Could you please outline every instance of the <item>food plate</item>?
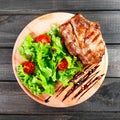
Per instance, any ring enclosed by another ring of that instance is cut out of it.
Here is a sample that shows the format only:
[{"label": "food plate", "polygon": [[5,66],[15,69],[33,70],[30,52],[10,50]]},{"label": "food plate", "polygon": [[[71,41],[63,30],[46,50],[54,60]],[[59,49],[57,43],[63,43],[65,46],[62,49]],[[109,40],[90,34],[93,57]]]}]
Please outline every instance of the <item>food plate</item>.
[{"label": "food plate", "polygon": [[107,71],[108,63],[108,57],[107,48],[105,48],[105,53],[103,57],[101,62],[99,64],[95,64],[90,66],[85,66],[84,71],[85,72],[78,75],[76,75],[74,79],[75,83],[74,86],[64,87],[60,84],[59,83],[56,87],[56,92],[53,96],[49,96],[44,94],[40,95],[33,95],[21,82],[17,74],[17,66],[22,63],[24,62],[24,60],[21,56],[18,51],[19,46],[20,46],[28,34],[29,34],[34,38],[40,34],[40,33],[44,33],[51,29],[51,25],[54,24],[60,25],[65,22],[73,16],[74,16],[74,14],[62,12],[54,12],[56,13],[52,13],[41,16],[37,18],[28,24],[22,31],[18,37],[14,46],[13,52],[12,59],[13,70],[16,78],[18,82],[21,87],[25,92],[28,95],[33,99],[41,104],[53,107],[67,107],[76,105],[81,103],[89,98],[98,90],[102,83],[105,77]]}]

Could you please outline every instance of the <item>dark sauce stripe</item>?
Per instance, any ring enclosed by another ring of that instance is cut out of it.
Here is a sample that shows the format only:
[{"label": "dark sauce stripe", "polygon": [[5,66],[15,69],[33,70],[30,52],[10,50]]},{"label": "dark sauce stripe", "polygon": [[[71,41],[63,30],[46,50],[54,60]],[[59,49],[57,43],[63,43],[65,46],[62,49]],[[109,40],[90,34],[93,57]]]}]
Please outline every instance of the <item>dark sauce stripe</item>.
[{"label": "dark sauce stripe", "polygon": [[56,96],[57,98],[68,86],[65,87],[61,87],[61,88]]},{"label": "dark sauce stripe", "polygon": [[57,92],[61,89],[62,86],[63,88],[63,85],[61,85],[54,91]]},{"label": "dark sauce stripe", "polygon": [[82,87],[78,92],[79,93],[76,93],[74,97],[71,99],[77,98],[75,97],[79,96],[79,94],[83,91],[88,88],[88,83],[93,80],[93,78],[100,72],[96,72],[98,73],[93,74],[87,83],[84,85]]},{"label": "dark sauce stripe", "polygon": [[[57,92],[59,93],[55,96],[57,97],[69,86],[63,87],[63,85],[62,85],[60,86],[56,89],[56,93]],[[75,80],[76,79],[83,74],[82,72],[78,72],[78,73],[74,75],[74,77],[70,80],[68,81],[70,82],[74,82]]]},{"label": "dark sauce stripe", "polygon": [[[87,66],[87,67],[85,67],[85,69],[84,69],[84,73],[82,72],[75,75],[73,79],[71,79],[69,82],[73,82],[74,85],[75,81],[77,79],[80,81],[79,79],[81,79],[82,75],[84,75],[83,78],[84,76],[89,74],[89,75],[94,72],[93,71],[99,67],[99,65],[97,65],[89,71],[88,71],[90,69],[91,66]],[[57,98],[59,95],[62,94],[62,92],[68,87],[67,85],[66,87],[61,87],[61,89],[58,91],[58,94],[56,95]],[[86,73],[84,74],[84,73]],[[80,78],[78,79],[78,78]],[[78,83],[77,83],[78,84]]]},{"label": "dark sauce stripe", "polygon": [[46,100],[45,98],[45,103],[48,103],[50,98],[52,97],[50,95]]},{"label": "dark sauce stripe", "polygon": [[73,78],[68,81],[70,82],[75,82],[75,80],[82,76],[84,73],[85,72],[79,72],[73,76]]},{"label": "dark sauce stripe", "polygon": [[[79,72],[75,75],[74,76],[71,80],[68,81],[74,83],[75,80],[80,77],[83,73],[81,72]],[[58,92],[57,90],[58,94],[55,96],[58,97],[68,86],[63,87],[62,84],[59,88]]]},{"label": "dark sauce stripe", "polygon": [[[73,85],[73,86],[67,93],[64,97],[62,101],[66,100],[65,99],[71,95],[71,93],[72,93],[80,86],[86,81],[89,80],[87,79],[91,77],[91,79],[93,79],[96,75],[97,74],[92,74],[95,72],[98,67],[99,66],[96,66],[92,69],[86,74],[85,75],[82,79],[81,77],[78,82]],[[92,75],[93,76],[91,76],[91,75]]]},{"label": "dark sauce stripe", "polygon": [[[99,65],[97,65],[91,69],[91,65],[86,65],[83,69],[84,72],[79,72],[75,75],[74,75],[73,79],[69,80],[69,82],[74,82],[72,83],[76,84],[75,81],[76,79],[79,80],[77,83],[78,84],[80,84],[80,81],[82,79],[85,77],[86,79],[86,75],[88,75],[89,73],[89,75],[93,73],[93,71],[99,67]],[[54,91],[59,93],[55,96],[57,97],[69,86],[63,87],[63,85],[61,85],[55,90],[57,91]],[[48,100],[52,97],[50,95],[48,98],[44,100],[46,103],[50,101]],[[89,71],[87,70],[92,69]],[[83,77],[82,78],[82,76],[83,76]]]},{"label": "dark sauce stripe", "polygon": [[[74,76],[73,79],[69,80],[69,82],[72,82],[73,84],[75,84],[75,80],[83,76],[82,75],[84,75],[84,73],[82,72],[80,73],[79,72]],[[63,87],[62,85],[60,90],[58,91],[58,94],[55,96],[58,97],[69,86]],[[89,66],[86,68],[86,71],[91,67]],[[85,74],[86,75],[86,74]]]},{"label": "dark sauce stripe", "polygon": [[[78,101],[89,90],[90,90],[98,81],[101,80],[102,77],[104,76],[104,74],[101,75],[97,77],[94,80],[87,85],[88,86],[87,89],[85,90],[85,88],[83,87],[84,88],[79,91],[79,94],[82,93],[78,99]],[[92,85],[91,87],[90,85]],[[90,87],[89,87],[90,86]],[[84,90],[85,90],[85,91]],[[84,92],[83,91],[84,91]],[[83,93],[82,93],[83,92]]]},{"label": "dark sauce stripe", "polygon": [[84,67],[84,71],[85,71],[89,68],[90,68],[91,65],[87,65]]},{"label": "dark sauce stripe", "polygon": [[83,77],[85,78],[81,78],[78,82],[73,85],[73,86],[67,93],[64,97],[62,101],[63,101],[68,97],[72,94],[70,93],[73,93],[81,84],[87,80],[89,76],[87,75],[85,76]]}]

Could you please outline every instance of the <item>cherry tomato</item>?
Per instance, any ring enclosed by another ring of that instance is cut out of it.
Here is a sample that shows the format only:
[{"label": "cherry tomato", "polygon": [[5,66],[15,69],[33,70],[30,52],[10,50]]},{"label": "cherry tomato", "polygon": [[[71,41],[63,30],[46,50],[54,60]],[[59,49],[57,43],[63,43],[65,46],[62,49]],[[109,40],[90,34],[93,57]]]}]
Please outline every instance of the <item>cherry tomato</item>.
[{"label": "cherry tomato", "polygon": [[35,68],[35,64],[32,62],[26,61],[28,62],[24,62],[23,67],[24,72],[28,74],[32,74],[34,72]]},{"label": "cherry tomato", "polygon": [[49,36],[45,34],[42,34],[38,36],[35,40],[37,42],[42,42],[44,44],[52,42],[51,41],[50,37]]},{"label": "cherry tomato", "polygon": [[58,65],[58,69],[60,70],[64,70],[68,67],[68,63],[66,59],[64,58],[63,58]]}]

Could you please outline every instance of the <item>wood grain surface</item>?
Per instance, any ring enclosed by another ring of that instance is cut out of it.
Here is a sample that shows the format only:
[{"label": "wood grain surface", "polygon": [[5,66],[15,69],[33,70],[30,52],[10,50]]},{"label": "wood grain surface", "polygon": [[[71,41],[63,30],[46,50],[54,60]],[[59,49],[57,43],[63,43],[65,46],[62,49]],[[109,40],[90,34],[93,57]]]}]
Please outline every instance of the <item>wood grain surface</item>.
[{"label": "wood grain surface", "polygon": [[[0,15],[0,47],[13,47],[15,40],[16,42],[17,37],[21,31],[29,22],[38,17],[41,15],[42,15],[42,13],[38,15],[4,15],[6,16]],[[120,16],[118,11],[111,12],[109,11],[104,11],[106,12],[100,11],[96,11],[92,12],[79,12],[85,15],[85,17],[93,21],[99,21],[99,22],[101,26],[101,30],[103,34],[103,38],[104,38],[107,44],[120,44],[120,21],[119,23]],[[72,12],[70,13],[74,13],[76,12]]]},{"label": "wood grain surface", "polygon": [[33,101],[30,97],[27,96],[19,86],[17,82],[0,82],[0,105],[1,105],[0,109],[0,113],[3,114],[41,114],[45,114],[47,113],[55,115],[56,114],[61,114],[59,115],[65,114],[69,114],[78,112],[103,112],[119,112],[120,108],[120,87],[119,89],[120,83],[120,78],[106,78],[101,87],[96,93],[96,94],[89,99],[83,103],[79,105],[72,107],[61,109],[63,108],[59,109],[50,107],[47,107],[43,105]]},{"label": "wood grain surface", "polygon": [[17,120],[15,119],[19,120],[23,119],[22,120],[30,119],[28,120],[34,120],[32,119],[36,120],[40,120],[44,118],[44,120],[96,120],[97,117],[97,120],[114,120],[112,119],[116,120],[119,120],[120,116],[120,113],[113,113],[109,112],[111,113],[107,112],[109,113],[99,112],[93,112],[95,113],[91,112],[93,113],[89,112],[79,112],[79,114],[75,113],[69,114],[61,114],[63,115],[59,114],[53,115],[48,114],[44,115],[1,115],[0,120]]},{"label": "wood grain surface", "polygon": [[63,0],[56,1],[56,0],[47,1],[41,0],[23,0],[0,0],[0,14],[34,14],[38,13],[39,14],[40,12],[44,14],[45,13],[56,11],[76,11],[78,12],[82,10],[82,11],[91,10],[97,11],[98,10],[114,10],[112,11],[116,10],[120,10],[120,1],[118,0],[87,0],[71,0],[67,1]]},{"label": "wood grain surface", "polygon": [[[33,120],[33,119],[37,120],[41,119],[50,120],[80,120],[78,119],[85,120],[119,120],[120,118],[120,59],[120,0],[71,0],[67,1],[61,0],[57,1],[53,0],[49,1],[37,0],[31,1],[33,0],[0,0],[0,120],[14,120],[19,119],[17,120],[26,119]],[[100,88],[95,95],[85,102],[77,106],[72,107],[64,109],[60,109],[50,108],[42,105],[35,102],[24,93],[16,81],[14,74],[13,75],[11,56],[12,58],[12,50],[17,37],[21,31],[29,22],[35,18],[44,14],[52,12],[56,12],[57,11],[61,11],[73,13],[77,13],[79,12],[85,15],[88,19],[92,20],[99,21],[102,29],[103,37],[106,41],[108,50],[109,58],[109,63],[107,77]]]}]

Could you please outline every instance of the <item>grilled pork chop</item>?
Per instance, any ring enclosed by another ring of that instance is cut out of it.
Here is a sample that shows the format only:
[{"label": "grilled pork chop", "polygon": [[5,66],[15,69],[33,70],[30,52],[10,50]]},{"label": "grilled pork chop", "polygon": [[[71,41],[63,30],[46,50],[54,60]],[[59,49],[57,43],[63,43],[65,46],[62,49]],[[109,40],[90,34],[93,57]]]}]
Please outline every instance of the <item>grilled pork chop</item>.
[{"label": "grilled pork chop", "polygon": [[100,25],[98,23],[89,21],[80,14],[77,14],[74,16],[69,20],[65,23],[60,26],[60,31],[63,37],[63,41],[65,45],[68,50],[68,51],[71,55],[76,56],[81,60],[83,64],[89,64],[89,65],[93,64],[98,63],[102,60],[102,56],[104,55],[105,51],[105,43],[102,37],[102,35],[100,29]]}]

